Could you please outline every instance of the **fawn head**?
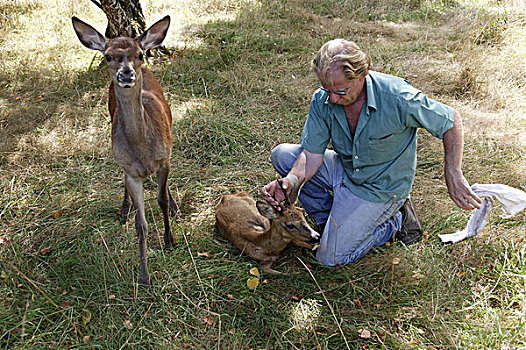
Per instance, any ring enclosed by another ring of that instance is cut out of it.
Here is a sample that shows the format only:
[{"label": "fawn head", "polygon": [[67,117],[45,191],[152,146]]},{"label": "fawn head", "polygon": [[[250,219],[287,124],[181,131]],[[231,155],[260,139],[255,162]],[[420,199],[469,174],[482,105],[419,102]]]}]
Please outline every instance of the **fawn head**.
[{"label": "fawn head", "polygon": [[[283,239],[301,247],[312,248],[313,244],[313,241],[319,239],[320,237],[319,233],[312,229],[305,219],[305,211],[302,209],[295,206],[301,186],[298,186],[298,188],[293,190],[289,197],[282,188],[286,198],[281,206],[281,210],[277,210],[265,201],[257,201],[256,206],[260,214],[269,219],[278,231],[282,235]],[[280,180],[278,180],[279,185],[281,186]]]},{"label": "fawn head", "polygon": [[107,38],[88,24],[75,17],[72,18],[73,27],[81,43],[88,48],[102,52],[106,59],[109,69],[111,77],[115,85],[125,88],[133,87],[138,79],[144,58],[144,52],[160,45],[166,36],[170,22],[170,17],[166,16],[146,30],[139,38],[119,37],[112,39]]}]

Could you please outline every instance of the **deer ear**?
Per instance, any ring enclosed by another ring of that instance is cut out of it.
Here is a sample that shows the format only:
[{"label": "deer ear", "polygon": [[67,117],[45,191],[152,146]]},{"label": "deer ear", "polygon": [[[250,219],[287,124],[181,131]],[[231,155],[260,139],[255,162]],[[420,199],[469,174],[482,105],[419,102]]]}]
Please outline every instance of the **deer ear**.
[{"label": "deer ear", "polygon": [[271,205],[264,201],[259,201],[259,199],[256,203],[256,206],[260,214],[266,218],[270,220],[276,219],[277,217],[276,210]]},{"label": "deer ear", "polygon": [[72,17],[72,21],[74,29],[81,43],[88,48],[93,50],[97,50],[103,52],[105,51],[106,46],[108,39],[88,24],[75,17]]},{"label": "deer ear", "polygon": [[305,182],[306,181],[302,181],[302,182],[293,188],[289,196],[289,200],[291,204],[292,205],[293,205],[297,202],[299,194]]},{"label": "deer ear", "polygon": [[170,17],[166,16],[154,24],[143,33],[137,40],[143,50],[151,49],[156,47],[160,45],[166,37],[167,33],[170,23]]}]

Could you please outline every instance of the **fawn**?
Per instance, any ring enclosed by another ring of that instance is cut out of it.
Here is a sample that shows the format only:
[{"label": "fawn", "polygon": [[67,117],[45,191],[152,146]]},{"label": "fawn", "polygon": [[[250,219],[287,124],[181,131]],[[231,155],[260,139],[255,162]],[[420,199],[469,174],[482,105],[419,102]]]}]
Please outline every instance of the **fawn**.
[{"label": "fawn", "polygon": [[289,195],[279,211],[264,201],[254,201],[246,192],[224,195],[216,207],[216,226],[222,236],[229,240],[238,249],[243,253],[260,262],[262,271],[275,274],[281,273],[270,268],[276,262],[282,250],[291,242],[297,246],[314,249],[313,240],[318,240],[320,235],[310,227],[305,219],[303,210],[294,206],[298,196],[299,189]]}]

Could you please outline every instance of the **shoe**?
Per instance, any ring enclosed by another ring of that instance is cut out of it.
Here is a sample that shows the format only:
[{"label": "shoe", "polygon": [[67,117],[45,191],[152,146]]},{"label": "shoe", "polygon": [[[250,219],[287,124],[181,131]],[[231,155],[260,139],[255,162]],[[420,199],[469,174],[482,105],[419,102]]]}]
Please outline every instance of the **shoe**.
[{"label": "shoe", "polygon": [[423,234],[421,225],[417,216],[412,199],[408,198],[405,202],[400,210],[402,214],[402,222],[401,229],[395,235],[395,239],[400,241],[407,246],[415,243],[421,240]]}]

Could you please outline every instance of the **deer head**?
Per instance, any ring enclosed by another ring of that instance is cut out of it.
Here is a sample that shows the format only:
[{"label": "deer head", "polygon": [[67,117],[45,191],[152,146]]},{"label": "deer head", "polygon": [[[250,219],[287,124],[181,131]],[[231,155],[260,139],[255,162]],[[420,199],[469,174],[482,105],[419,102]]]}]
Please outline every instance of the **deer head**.
[{"label": "deer head", "polygon": [[90,49],[99,51],[103,53],[106,59],[109,69],[111,77],[115,85],[124,88],[129,88],[134,86],[139,79],[141,73],[140,68],[143,63],[145,51],[156,47],[160,45],[166,36],[170,22],[170,17],[168,15],[148,28],[139,38],[120,37],[112,39],[108,39],[88,24],[75,17],[72,18],[73,26],[78,37],[83,45]]},{"label": "deer head", "polygon": [[276,180],[285,196],[285,199],[278,210],[266,202],[262,201],[256,202],[256,206],[260,214],[270,220],[273,226],[279,231],[282,236],[284,241],[291,242],[296,245],[308,248],[312,248],[312,241],[319,239],[319,233],[313,230],[307,222],[305,218],[305,211],[301,208],[295,206],[300,191],[303,183],[293,189],[289,196],[282,186],[282,180]]}]

